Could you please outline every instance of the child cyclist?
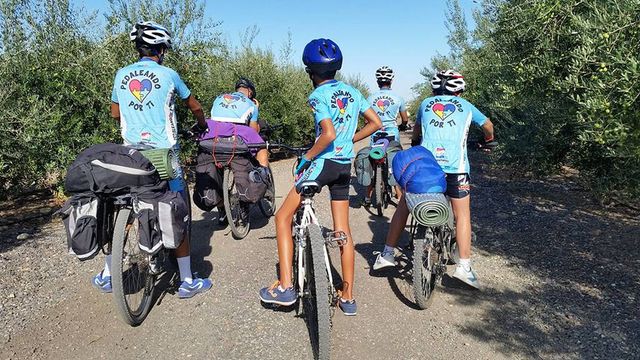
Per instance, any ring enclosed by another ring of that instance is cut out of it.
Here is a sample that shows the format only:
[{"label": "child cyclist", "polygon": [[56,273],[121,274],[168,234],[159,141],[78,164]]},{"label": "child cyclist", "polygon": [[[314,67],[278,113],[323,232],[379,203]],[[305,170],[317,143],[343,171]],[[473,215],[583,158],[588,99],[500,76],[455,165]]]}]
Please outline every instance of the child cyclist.
[{"label": "child cyclist", "polygon": [[[347,244],[341,247],[341,263],[344,282],[342,296],[338,305],[346,315],[356,315],[356,303],[353,296],[354,270],[354,246],[349,225],[349,189],[351,173],[351,162],[354,157],[353,143],[366,138],[381,127],[381,121],[360,92],[351,86],[334,79],[336,73],[341,67],[343,58],[339,46],[330,39],[316,39],[307,44],[303,52],[303,62],[315,89],[309,97],[308,102],[314,113],[317,138],[315,144],[302,158],[296,170],[296,184],[309,180],[315,180],[322,186],[329,186],[334,230],[344,232],[347,236]],[[301,197],[294,185],[275,216],[279,263],[279,281],[272,286],[261,289],[259,294],[262,301],[286,306],[294,304],[297,300],[297,294],[292,285],[292,270],[293,252],[292,225],[293,217],[301,203]],[[366,124],[360,131],[356,132],[360,113],[365,117]]]}]

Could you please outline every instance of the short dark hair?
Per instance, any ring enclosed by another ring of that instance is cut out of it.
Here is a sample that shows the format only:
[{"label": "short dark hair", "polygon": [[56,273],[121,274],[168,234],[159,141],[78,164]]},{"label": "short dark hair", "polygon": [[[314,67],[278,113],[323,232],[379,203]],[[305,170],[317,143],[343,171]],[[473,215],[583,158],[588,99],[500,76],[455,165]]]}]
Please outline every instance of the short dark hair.
[{"label": "short dark hair", "polygon": [[335,78],[337,71],[338,70],[332,70],[334,71],[329,71],[321,73],[314,73],[316,76],[323,80],[330,80]]},{"label": "short dark hair", "polygon": [[136,42],[136,49],[137,49],[140,56],[141,57],[155,56],[160,54],[165,48],[166,50],[166,46],[162,44],[155,45],[151,45],[144,43],[139,42],[141,43]]},{"label": "short dark hair", "polygon": [[379,87],[386,86],[390,86],[391,84],[391,80],[377,80],[377,83]]}]

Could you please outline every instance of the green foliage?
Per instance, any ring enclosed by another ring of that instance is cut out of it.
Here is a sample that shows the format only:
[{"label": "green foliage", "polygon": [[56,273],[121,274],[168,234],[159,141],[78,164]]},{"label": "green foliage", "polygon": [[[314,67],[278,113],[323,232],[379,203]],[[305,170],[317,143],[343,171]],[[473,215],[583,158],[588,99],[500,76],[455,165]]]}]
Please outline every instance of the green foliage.
[{"label": "green foliage", "polygon": [[[638,49],[640,41],[640,0],[510,0],[486,0],[474,16],[477,26],[462,56],[461,69],[468,83],[467,97],[493,119],[497,126],[497,135],[504,148],[504,160],[536,173],[549,173],[565,164],[577,168],[597,191],[611,192],[637,197],[640,193],[640,80]],[[457,34],[460,28],[455,26],[451,34]]]},{"label": "green foliage", "polygon": [[[257,49],[250,44],[257,33],[257,28],[248,29],[241,49],[233,49],[221,40],[218,24],[204,17],[204,0],[163,0],[159,2],[111,0],[105,28],[101,28],[95,20],[98,14],[88,14],[81,8],[74,8],[68,0],[0,0],[0,77],[5,82],[0,90],[0,181],[0,196],[31,188],[58,186],[67,167],[81,150],[93,144],[120,141],[119,128],[109,115],[110,98],[114,75],[118,69],[137,60],[137,54],[127,37],[133,22],[152,19],[169,27],[175,40],[173,50],[165,57],[165,64],[178,72],[201,103],[207,116],[214,97],[225,92],[231,92],[238,77],[245,76],[256,82],[261,118],[285,125],[276,136],[282,140],[296,144],[305,143],[313,138],[313,124],[310,110],[306,105],[306,97],[313,88],[304,70],[290,63],[291,42],[285,43],[281,54],[276,54],[269,49]],[[189,127],[194,120],[186,107],[178,106],[179,127]]]}]

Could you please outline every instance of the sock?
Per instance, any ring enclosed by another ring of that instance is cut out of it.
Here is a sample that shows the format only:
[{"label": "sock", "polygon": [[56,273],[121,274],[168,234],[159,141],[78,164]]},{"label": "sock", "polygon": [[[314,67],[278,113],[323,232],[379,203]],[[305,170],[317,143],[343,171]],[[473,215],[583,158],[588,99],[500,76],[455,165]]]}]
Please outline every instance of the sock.
[{"label": "sock", "polygon": [[392,246],[385,245],[385,246],[382,253],[383,256],[387,254],[395,255],[395,247],[390,247]]},{"label": "sock", "polygon": [[464,259],[460,258],[458,263],[467,271],[470,271],[471,267],[471,263],[470,259]]},{"label": "sock", "polygon": [[193,280],[192,275],[191,269],[190,256],[187,256],[183,257],[178,257],[177,260],[180,274],[180,278],[182,282],[186,282],[185,281],[189,284],[191,284]]},{"label": "sock", "polygon": [[111,276],[111,272],[110,272],[112,256],[111,254],[105,256],[105,264],[104,268],[102,272],[102,277],[104,277]]}]

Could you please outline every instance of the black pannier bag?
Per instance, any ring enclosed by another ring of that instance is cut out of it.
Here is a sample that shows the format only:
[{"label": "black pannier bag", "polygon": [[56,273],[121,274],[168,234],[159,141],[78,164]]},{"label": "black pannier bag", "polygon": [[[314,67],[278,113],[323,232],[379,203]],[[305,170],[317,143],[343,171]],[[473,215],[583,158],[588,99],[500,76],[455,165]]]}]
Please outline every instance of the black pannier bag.
[{"label": "black pannier bag", "polygon": [[76,194],[67,200],[63,206],[56,214],[61,215],[66,231],[69,253],[77,256],[77,258],[83,261],[93,258],[100,250],[100,246],[98,236],[98,220],[102,218],[103,207],[98,197],[91,193],[85,193],[81,194]]},{"label": "black pannier bag", "polygon": [[243,139],[237,136],[230,137],[219,137],[212,139],[204,140],[199,143],[199,154],[197,158],[196,175],[196,184],[194,192],[194,203],[201,209],[207,211],[212,209],[222,200],[222,184],[223,180],[221,171],[214,171],[228,165],[233,172],[236,189],[239,195],[240,202],[257,203],[264,195],[268,186],[264,181],[252,182],[249,173],[260,166],[252,155]]},{"label": "black pannier bag", "polygon": [[223,179],[221,169],[215,166],[212,155],[204,152],[200,152],[197,157],[197,162],[195,176],[195,185],[193,193],[193,200],[195,205],[203,211],[210,211],[222,201],[222,187]]},{"label": "black pannier bag", "polygon": [[359,150],[355,158],[355,163],[356,177],[359,184],[363,186],[370,186],[373,178],[373,170],[371,162],[369,155],[372,147],[366,147]]},{"label": "black pannier bag", "polygon": [[108,194],[127,192],[134,187],[156,185],[161,182],[159,176],[151,162],[137,150],[118,144],[107,143],[92,146],[82,151],[68,169],[65,181],[65,191],[69,193],[79,193],[90,192]]},{"label": "black pannier bag", "polygon": [[150,254],[154,254],[163,247],[170,249],[175,249],[181,245],[185,233],[188,229],[189,219],[189,210],[186,202],[179,192],[165,190],[163,191],[145,191],[135,194],[134,199],[134,209],[139,221],[139,248]]},{"label": "black pannier bag", "polygon": [[398,185],[393,175],[393,166],[392,168],[393,159],[397,153],[403,150],[402,146],[399,142],[394,140],[389,142],[386,153],[388,169],[388,185],[393,186]]}]

